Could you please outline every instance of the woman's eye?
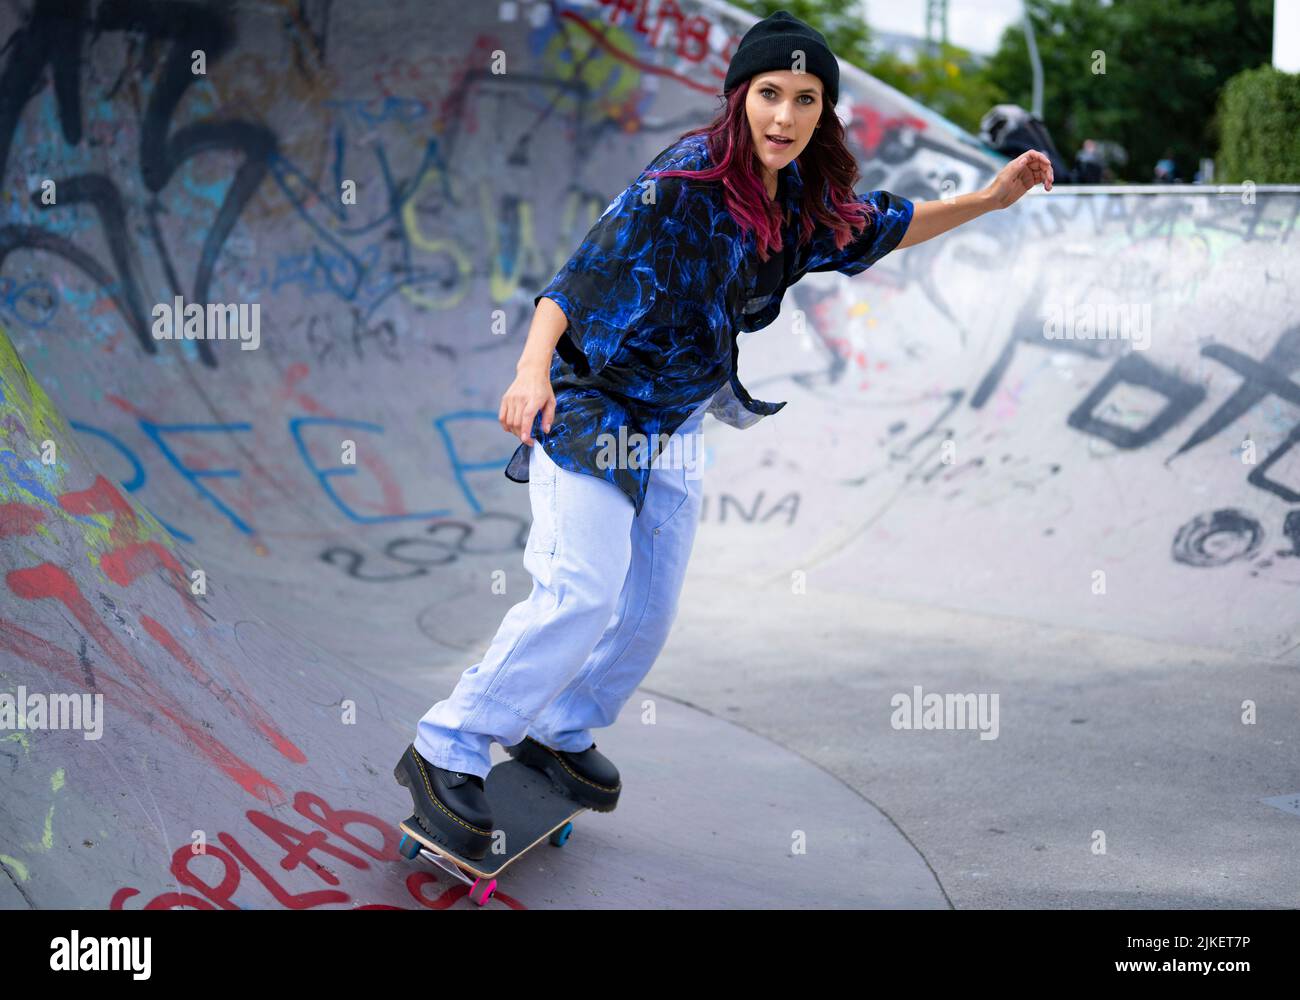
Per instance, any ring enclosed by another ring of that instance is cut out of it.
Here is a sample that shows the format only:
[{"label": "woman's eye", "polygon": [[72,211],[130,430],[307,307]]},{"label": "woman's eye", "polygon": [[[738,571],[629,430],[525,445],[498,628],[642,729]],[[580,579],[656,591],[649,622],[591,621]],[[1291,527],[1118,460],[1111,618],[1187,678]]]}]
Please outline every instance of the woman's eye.
[{"label": "woman's eye", "polygon": [[[766,99],[770,100],[775,97],[775,92],[770,88],[765,87],[759,91],[760,95]],[[806,106],[815,103],[811,95],[800,95],[799,100]]]}]

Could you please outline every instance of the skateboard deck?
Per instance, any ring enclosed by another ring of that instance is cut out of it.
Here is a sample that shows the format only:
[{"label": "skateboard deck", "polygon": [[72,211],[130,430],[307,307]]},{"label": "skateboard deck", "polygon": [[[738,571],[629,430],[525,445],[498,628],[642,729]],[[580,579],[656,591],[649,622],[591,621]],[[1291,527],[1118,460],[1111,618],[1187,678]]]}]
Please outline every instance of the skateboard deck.
[{"label": "skateboard deck", "polygon": [[[494,839],[482,859],[466,858],[430,838],[413,815],[398,825],[403,834],[398,851],[409,861],[421,856],[471,886],[470,899],[481,906],[489,900],[497,887],[497,877],[512,863],[546,839],[554,846],[563,846],[572,830],[572,820],[587,809],[555,787],[548,775],[512,759],[494,765],[483,785],[493,816]],[[502,853],[493,853],[498,844]]]}]

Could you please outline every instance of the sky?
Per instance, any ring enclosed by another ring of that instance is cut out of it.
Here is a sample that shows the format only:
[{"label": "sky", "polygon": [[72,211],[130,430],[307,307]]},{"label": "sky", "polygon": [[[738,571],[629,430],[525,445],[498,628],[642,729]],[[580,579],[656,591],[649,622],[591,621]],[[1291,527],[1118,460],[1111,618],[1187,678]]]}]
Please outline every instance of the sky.
[{"label": "sky", "polygon": [[[951,42],[981,54],[991,54],[996,48],[1004,27],[1020,18],[1022,10],[1022,0],[948,0],[949,38]],[[864,0],[868,23],[872,28],[924,36],[926,0]]]}]

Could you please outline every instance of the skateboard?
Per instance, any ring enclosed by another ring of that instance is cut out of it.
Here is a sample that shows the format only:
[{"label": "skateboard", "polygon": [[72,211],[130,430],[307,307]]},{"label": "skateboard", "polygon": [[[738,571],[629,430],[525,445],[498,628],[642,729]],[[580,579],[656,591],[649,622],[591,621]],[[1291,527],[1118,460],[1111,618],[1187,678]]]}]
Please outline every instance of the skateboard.
[{"label": "skateboard", "polygon": [[[573,830],[573,820],[587,809],[557,788],[546,774],[512,759],[493,766],[483,785],[493,815],[494,839],[483,859],[469,859],[430,839],[413,815],[398,825],[403,835],[398,850],[408,861],[423,856],[432,863],[470,886],[469,898],[479,906],[485,905],[497,889],[497,878],[510,864],[547,838],[552,846],[563,847]],[[504,852],[492,853],[498,842],[497,831],[504,832]]]}]

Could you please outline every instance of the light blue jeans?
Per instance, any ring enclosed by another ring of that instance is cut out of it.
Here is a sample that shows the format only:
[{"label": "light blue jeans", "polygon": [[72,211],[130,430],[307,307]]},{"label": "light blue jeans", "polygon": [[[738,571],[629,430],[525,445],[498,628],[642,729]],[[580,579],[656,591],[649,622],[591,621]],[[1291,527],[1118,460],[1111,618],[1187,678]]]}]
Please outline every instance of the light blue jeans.
[{"label": "light blue jeans", "polygon": [[705,401],[673,436],[653,464],[645,501],[639,517],[625,494],[608,481],[558,468],[535,441],[529,459],[529,489],[533,520],[523,561],[534,580],[529,596],[508,610],[482,661],[466,669],[448,698],[434,704],[418,723],[414,747],[435,766],[486,777],[490,768],[489,744],[514,745],[527,735],[556,750],[578,752],[593,745],[592,729],[611,725],[654,663],[670,632],[696,531],[702,498],[700,428],[709,401]]}]

